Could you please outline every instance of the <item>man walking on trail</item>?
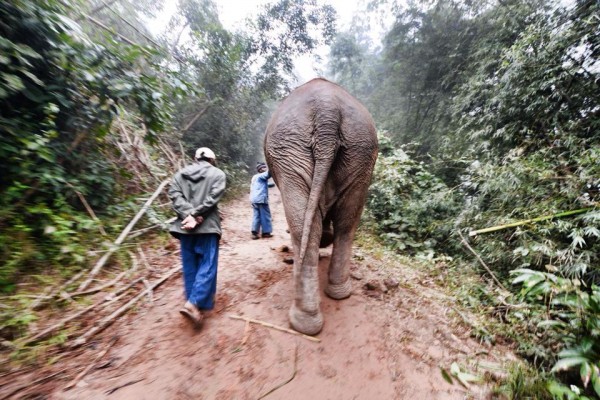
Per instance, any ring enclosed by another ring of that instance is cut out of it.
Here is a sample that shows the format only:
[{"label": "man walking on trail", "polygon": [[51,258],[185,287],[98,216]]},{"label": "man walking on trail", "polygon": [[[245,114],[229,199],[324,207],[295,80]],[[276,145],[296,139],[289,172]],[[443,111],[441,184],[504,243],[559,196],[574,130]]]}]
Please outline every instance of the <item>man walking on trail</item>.
[{"label": "man walking on trail", "polygon": [[271,215],[268,200],[268,181],[271,176],[269,171],[267,171],[267,166],[263,163],[257,163],[257,173],[251,178],[250,199],[253,209],[253,216],[251,229],[252,239],[259,239],[259,233],[262,227],[262,238],[268,238],[272,237],[272,226]]},{"label": "man walking on trail", "polygon": [[180,313],[189,319],[196,327],[200,327],[203,319],[202,310],[213,310],[216,289],[219,243],[221,235],[220,217],[218,208],[218,204],[225,190],[226,184],[226,178],[224,172],[216,167],[216,158],[214,152],[207,147],[198,148],[195,154],[196,163],[187,166],[174,175],[168,194],[178,218],[170,227],[170,233],[180,240],[186,301]]}]

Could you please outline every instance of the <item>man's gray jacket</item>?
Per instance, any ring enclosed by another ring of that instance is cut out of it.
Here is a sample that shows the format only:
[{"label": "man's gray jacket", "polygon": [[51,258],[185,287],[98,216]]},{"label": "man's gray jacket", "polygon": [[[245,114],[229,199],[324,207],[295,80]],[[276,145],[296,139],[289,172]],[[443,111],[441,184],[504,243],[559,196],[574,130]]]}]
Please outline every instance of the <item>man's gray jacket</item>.
[{"label": "man's gray jacket", "polygon": [[[215,233],[221,235],[220,217],[218,207],[218,203],[224,193],[226,185],[225,173],[206,161],[200,161],[184,168],[175,174],[171,183],[168,194],[178,218],[170,227],[170,232],[176,237],[180,234],[204,234]],[[190,215],[203,217],[205,221],[192,230],[186,230],[181,227],[181,221]]]}]

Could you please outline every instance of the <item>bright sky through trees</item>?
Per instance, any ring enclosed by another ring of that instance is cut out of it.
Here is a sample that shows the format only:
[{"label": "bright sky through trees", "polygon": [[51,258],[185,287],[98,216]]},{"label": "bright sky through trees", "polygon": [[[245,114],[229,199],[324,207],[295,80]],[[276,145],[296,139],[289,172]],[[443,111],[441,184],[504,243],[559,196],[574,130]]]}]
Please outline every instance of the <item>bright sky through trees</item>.
[{"label": "bright sky through trees", "polygon": [[[245,18],[254,18],[262,5],[267,4],[273,0],[215,0],[219,13],[220,20],[227,29],[232,31],[243,28]],[[314,57],[308,55],[297,58],[295,65],[295,71],[298,77],[298,84],[301,84],[313,78],[320,76],[324,70],[329,49],[325,47],[320,49],[317,53],[321,60],[315,60]],[[359,10],[364,10],[366,6],[366,0],[323,0],[322,4],[330,4],[335,8],[338,15],[337,30],[349,30],[354,15]],[[174,1],[167,1],[163,11],[157,20],[149,23],[149,28],[155,35],[163,32],[169,20],[175,11],[178,3]],[[372,37],[378,41],[383,34],[384,28],[379,24],[374,24]]]}]

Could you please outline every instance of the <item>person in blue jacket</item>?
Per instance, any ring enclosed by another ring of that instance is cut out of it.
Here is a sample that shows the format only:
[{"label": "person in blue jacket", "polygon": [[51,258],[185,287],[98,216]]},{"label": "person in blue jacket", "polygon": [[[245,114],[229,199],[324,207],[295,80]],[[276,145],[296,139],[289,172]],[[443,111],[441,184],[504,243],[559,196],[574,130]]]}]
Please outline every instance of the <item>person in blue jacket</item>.
[{"label": "person in blue jacket", "polygon": [[253,216],[251,228],[252,239],[259,239],[259,233],[262,233],[262,238],[268,238],[272,237],[272,224],[271,215],[268,198],[268,181],[271,176],[265,163],[258,163],[256,168],[258,173],[253,176],[251,180],[250,196],[250,200],[253,210]]}]

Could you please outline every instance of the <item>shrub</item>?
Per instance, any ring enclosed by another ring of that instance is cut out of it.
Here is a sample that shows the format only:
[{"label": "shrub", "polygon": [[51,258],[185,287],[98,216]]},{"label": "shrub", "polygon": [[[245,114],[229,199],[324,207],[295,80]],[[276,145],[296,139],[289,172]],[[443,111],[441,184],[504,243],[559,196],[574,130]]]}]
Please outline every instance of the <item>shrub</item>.
[{"label": "shrub", "polygon": [[385,138],[380,138],[382,152],[376,164],[367,204],[368,211],[380,231],[383,238],[392,248],[412,254],[431,255],[435,252],[448,252],[448,241],[452,228],[451,217],[457,213],[459,206],[456,193],[450,189],[438,178],[426,170],[425,165],[412,159],[403,149],[390,151]]}]

